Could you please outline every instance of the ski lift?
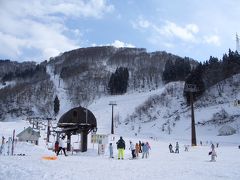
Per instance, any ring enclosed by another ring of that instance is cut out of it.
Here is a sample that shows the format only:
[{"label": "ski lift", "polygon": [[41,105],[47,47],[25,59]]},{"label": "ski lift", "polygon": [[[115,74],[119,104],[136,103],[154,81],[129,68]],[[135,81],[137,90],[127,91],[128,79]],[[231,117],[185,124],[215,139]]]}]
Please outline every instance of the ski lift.
[{"label": "ski lift", "polygon": [[78,133],[78,138],[76,142],[73,143],[73,148],[72,146],[73,151],[77,152],[81,151],[81,144],[80,140],[80,136]]}]

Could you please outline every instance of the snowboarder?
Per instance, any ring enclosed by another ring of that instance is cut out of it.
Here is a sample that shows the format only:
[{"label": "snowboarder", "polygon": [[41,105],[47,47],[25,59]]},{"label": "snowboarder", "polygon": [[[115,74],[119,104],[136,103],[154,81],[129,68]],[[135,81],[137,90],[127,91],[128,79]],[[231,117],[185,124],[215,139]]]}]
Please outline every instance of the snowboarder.
[{"label": "snowboarder", "polygon": [[124,154],[125,146],[125,142],[122,137],[123,136],[121,136],[117,143],[115,144],[117,144],[118,154],[118,159],[121,159],[119,158],[124,159]]},{"label": "snowboarder", "polygon": [[132,159],[134,159],[136,157],[135,152],[135,148],[134,144],[130,141],[130,148],[129,148],[131,151],[132,155]]},{"label": "snowboarder", "polygon": [[135,148],[135,152],[137,158],[139,155],[139,153],[140,147],[138,143],[136,143]]},{"label": "snowboarder", "polygon": [[170,153],[174,153],[173,148],[172,150],[173,147],[171,143],[169,145],[169,149]]},{"label": "snowboarder", "polygon": [[65,136],[63,136],[59,141],[59,148],[57,152],[57,156],[58,156],[60,151],[63,150],[65,156],[68,156],[66,154],[64,142]]},{"label": "snowboarder", "polygon": [[109,148],[110,158],[114,158],[113,155],[113,146],[111,142],[109,145]]},{"label": "snowboarder", "polygon": [[179,153],[179,146],[178,142],[176,142],[175,153]]},{"label": "snowboarder", "polygon": [[184,145],[184,147],[185,149],[183,150],[187,152],[188,150],[189,145],[188,147],[188,145]]}]

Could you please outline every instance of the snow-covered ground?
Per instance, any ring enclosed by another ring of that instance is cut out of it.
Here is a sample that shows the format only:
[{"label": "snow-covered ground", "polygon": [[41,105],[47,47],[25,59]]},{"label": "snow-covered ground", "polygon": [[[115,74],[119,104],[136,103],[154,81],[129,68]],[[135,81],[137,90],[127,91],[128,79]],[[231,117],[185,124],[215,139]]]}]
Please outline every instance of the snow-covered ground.
[{"label": "snow-covered ground", "polygon": [[[90,144],[90,138],[89,136],[88,152],[78,154],[69,152],[67,157],[61,155],[55,160],[45,160],[41,158],[44,156],[54,156],[53,152],[47,149],[44,139],[46,136],[45,131],[41,131],[41,138],[38,146],[17,142],[15,149],[14,154],[25,154],[25,156],[12,156],[4,155],[0,156],[0,180],[27,180],[50,179],[57,180],[62,179],[107,180],[149,179],[153,180],[158,179],[184,180],[191,179],[201,180],[228,179],[236,180],[240,179],[240,171],[239,173],[240,162],[238,145],[240,145],[240,137],[239,132],[231,136],[217,136],[217,128],[213,126],[206,127],[196,126],[198,147],[190,147],[189,152],[184,152],[184,145],[190,145],[191,139],[190,119],[189,112],[183,113],[170,135],[154,127],[159,126],[163,123],[162,119],[158,119],[154,122],[144,123],[141,124],[142,128],[141,132],[135,135],[135,131],[131,131],[131,126],[124,123],[125,118],[133,113],[136,107],[143,103],[152,95],[160,94],[165,90],[162,88],[154,91],[142,93],[132,93],[121,96],[112,96],[104,97],[94,102],[88,107],[96,117],[98,126],[98,134],[109,134],[111,126],[111,115],[112,110],[109,101],[116,101],[117,105],[114,108],[114,115],[118,115],[122,125],[116,123],[115,132],[116,136],[115,141],[122,135],[127,145],[124,160],[117,160],[116,142],[113,142],[114,148],[114,159],[109,159],[108,156],[107,144],[105,155],[97,155],[97,145]],[[146,159],[139,158],[135,160],[128,160],[131,156],[129,148],[129,143],[130,139],[133,143],[140,141],[149,142],[151,146],[150,157]],[[14,122],[0,122],[0,136],[11,137],[14,128],[17,134],[29,126],[28,122],[21,120]],[[197,108],[196,113],[197,121],[202,121],[212,116],[212,114],[224,107],[229,111],[237,113],[238,109],[225,104],[225,105],[210,106],[209,108]],[[210,158],[208,154],[210,150],[210,142],[219,143],[220,147],[216,149],[217,153],[217,162],[209,162]],[[170,142],[174,147],[177,140],[180,145],[180,154],[169,153],[168,146]],[[60,96],[61,102],[65,102],[67,98],[63,88],[58,88],[56,80],[52,79]],[[70,103],[67,101],[60,111],[69,110]],[[171,107],[177,106],[177,103],[169,102]],[[199,140],[203,141],[203,146],[199,146]],[[168,110],[163,107],[162,112]],[[47,70],[52,75],[50,69]]]},{"label": "snow-covered ground", "polygon": [[[114,147],[114,159],[109,159],[107,153],[98,157],[96,149],[89,148],[87,153],[81,153],[67,156],[67,157],[60,155],[57,160],[43,160],[42,157],[47,153],[40,147],[29,147],[18,144],[17,145],[16,149],[21,149],[22,153],[26,153],[26,156],[0,156],[0,179],[5,180],[10,180],[15,179],[22,180],[43,179],[50,180],[68,179],[103,180],[127,180],[131,179],[133,180],[158,179],[185,180],[189,179],[204,180],[224,179],[232,180],[236,180],[240,179],[240,174],[239,169],[240,165],[240,161],[239,157],[240,151],[236,146],[221,146],[216,149],[218,158],[216,162],[210,162],[210,157],[208,153],[210,150],[209,146],[199,146],[190,148],[188,152],[183,151],[183,145],[180,141],[180,154],[169,153],[168,148],[168,142],[148,140],[151,146],[150,157],[146,159],[139,158],[135,160],[129,160],[130,156],[130,150],[126,147],[124,160],[117,160],[117,153]],[[129,139],[125,139],[127,146],[129,143]],[[136,142],[140,139],[130,139],[134,142]],[[172,142],[174,147],[176,142]],[[47,155],[52,155],[50,151]],[[30,150],[30,148],[34,149],[34,151]]]}]

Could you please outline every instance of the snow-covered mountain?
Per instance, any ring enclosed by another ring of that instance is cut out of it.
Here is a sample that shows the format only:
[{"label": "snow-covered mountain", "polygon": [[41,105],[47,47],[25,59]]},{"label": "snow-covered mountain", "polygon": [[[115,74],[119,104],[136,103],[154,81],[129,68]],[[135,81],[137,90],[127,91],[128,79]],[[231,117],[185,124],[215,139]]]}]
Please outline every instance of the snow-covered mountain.
[{"label": "snow-covered mountain", "polygon": [[[53,117],[53,101],[56,95],[59,96],[60,102],[62,105],[60,111],[60,115],[69,108],[81,105],[85,107],[89,105],[96,99],[109,94],[107,90],[110,77],[117,67],[127,67],[129,72],[128,88],[128,92],[142,92],[157,89],[163,86],[162,75],[164,68],[166,62],[180,60],[188,62],[194,67],[198,63],[189,58],[184,58],[164,52],[158,52],[148,53],[145,49],[139,48],[117,48],[109,46],[110,47],[102,47],[82,48],[67,52],[54,58],[50,58],[49,62],[45,61],[39,64],[27,63],[25,68],[24,63],[12,63],[8,61],[1,61],[0,68],[5,70],[0,76],[2,83],[0,90],[0,121],[11,120],[20,117],[24,118],[30,116]],[[67,104],[61,103],[62,100]]]},{"label": "snow-covered mountain", "polygon": [[[83,48],[63,53],[63,54],[54,58],[51,58],[49,62],[45,61],[37,65],[36,64],[20,72],[18,68],[14,70],[12,67],[10,73],[3,74],[2,78],[5,84],[1,86],[0,93],[0,115],[1,121],[12,121],[17,118],[20,119],[25,119],[30,116],[47,117],[53,117],[53,100],[57,94],[60,101],[60,110],[57,116],[57,120],[64,113],[73,107],[81,105],[88,108],[93,111],[99,121],[104,123],[98,123],[100,131],[110,125],[108,121],[102,120],[109,118],[102,114],[104,110],[108,116],[111,113],[108,104],[111,100],[119,101],[116,110],[115,117],[117,129],[120,133],[123,129],[137,136],[143,134],[151,136],[151,133],[163,135],[173,134],[187,136],[190,132],[190,108],[187,104],[183,95],[184,87],[184,81],[172,82],[165,85],[162,81],[162,73],[164,69],[164,65],[169,61],[175,61],[180,58],[181,61],[189,61],[192,67],[196,66],[196,62],[188,58],[183,58],[164,52],[147,53],[145,49],[133,48],[95,47],[93,48]],[[218,135],[218,130],[224,125],[231,125],[238,133],[239,129],[239,115],[237,107],[233,106],[234,100],[239,99],[239,73],[216,84],[208,89],[195,103],[195,107],[196,125],[201,129],[208,129],[213,135]],[[114,96],[110,96],[107,90],[110,76],[119,66],[128,68],[129,72],[129,81],[127,93],[123,95]]]},{"label": "snow-covered mountain", "polygon": [[[46,143],[46,129],[40,129],[41,138],[38,146],[24,142],[16,142],[14,152],[15,156],[7,156],[8,147],[0,157],[0,179],[6,180],[47,179],[84,179],[89,180],[96,179],[103,180],[107,179],[114,180],[132,179],[136,180],[155,179],[197,179],[201,180],[224,179],[236,180],[240,178],[239,170],[240,162],[238,157],[239,153],[239,127],[240,122],[239,115],[239,106],[234,106],[234,100],[240,98],[240,74],[237,74],[211,87],[198,99],[194,102],[197,140],[198,146],[190,147],[191,137],[191,118],[190,109],[183,95],[184,81],[173,82],[153,88],[133,89],[122,95],[114,95],[102,94],[91,99],[90,103],[81,104],[93,112],[96,117],[98,126],[97,134],[109,134],[111,127],[111,110],[110,101],[115,101],[118,105],[114,107],[115,141],[109,136],[108,143],[113,143],[114,151],[114,159],[110,158],[107,145],[105,145],[105,154],[98,156],[97,144],[91,144],[89,136],[88,152],[83,153],[67,152],[68,156],[59,156],[53,161],[44,160],[43,157],[53,157],[55,152],[48,150]],[[14,129],[17,134],[30,125],[25,117],[32,114],[41,116],[50,114],[52,98],[57,94],[60,100],[60,111],[57,119],[74,105],[69,94],[68,80],[60,79],[60,74],[55,72],[54,64],[47,64],[46,73],[40,81],[32,82],[36,77],[29,78],[27,83],[17,89],[13,89],[20,86],[15,81],[7,82],[9,87],[2,86],[0,91],[5,92],[6,100],[13,100],[3,104],[2,108],[6,105],[3,118],[12,122],[0,122],[0,137],[11,138]],[[136,160],[131,160],[131,152],[129,148],[129,141],[136,143],[140,140],[144,142],[149,142],[151,146],[149,159],[142,159],[141,154]],[[116,140],[122,135],[126,143],[125,160],[117,160]],[[217,150],[217,162],[209,162],[210,143],[219,144]],[[169,153],[168,146],[170,142],[174,146],[178,140],[180,147],[180,153]],[[228,131],[228,125],[236,130],[235,134],[228,136],[219,136],[219,130]],[[79,137],[72,135],[72,143],[79,143]],[[18,108],[14,113],[6,111],[13,107]],[[31,107],[31,113],[27,111],[26,107]],[[189,147],[189,151],[184,151],[185,146]],[[50,136],[50,141],[54,142],[54,137]],[[10,90],[11,97],[7,94]],[[13,97],[18,97],[17,102]],[[66,79],[74,79],[74,76]],[[202,140],[203,146],[199,145]],[[16,113],[19,117],[16,120]],[[58,122],[53,120],[53,124]]]}]

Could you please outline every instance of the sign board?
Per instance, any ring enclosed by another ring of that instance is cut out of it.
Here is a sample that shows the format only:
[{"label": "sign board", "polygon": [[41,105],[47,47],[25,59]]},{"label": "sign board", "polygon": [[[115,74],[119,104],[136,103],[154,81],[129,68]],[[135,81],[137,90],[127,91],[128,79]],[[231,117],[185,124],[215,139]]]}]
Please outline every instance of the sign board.
[{"label": "sign board", "polygon": [[91,143],[106,144],[108,143],[108,135],[100,134],[91,134]]},{"label": "sign board", "polygon": [[101,155],[105,154],[105,144],[98,144],[98,154]]},{"label": "sign board", "polygon": [[185,84],[185,91],[188,92],[197,92],[197,86],[194,84]]}]

